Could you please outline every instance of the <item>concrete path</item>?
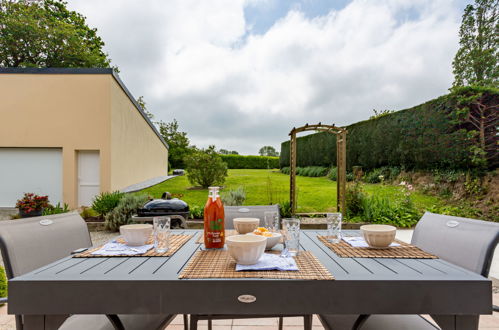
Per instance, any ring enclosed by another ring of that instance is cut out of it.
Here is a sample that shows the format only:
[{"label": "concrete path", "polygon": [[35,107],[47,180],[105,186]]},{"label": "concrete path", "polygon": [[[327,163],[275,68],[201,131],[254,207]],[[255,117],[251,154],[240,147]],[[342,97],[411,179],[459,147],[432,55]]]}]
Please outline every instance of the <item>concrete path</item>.
[{"label": "concrete path", "polygon": [[122,189],[121,188],[121,192],[125,192],[126,193],[138,191],[147,188],[165,181],[177,176],[161,176],[150,179],[136,184],[131,185]]}]

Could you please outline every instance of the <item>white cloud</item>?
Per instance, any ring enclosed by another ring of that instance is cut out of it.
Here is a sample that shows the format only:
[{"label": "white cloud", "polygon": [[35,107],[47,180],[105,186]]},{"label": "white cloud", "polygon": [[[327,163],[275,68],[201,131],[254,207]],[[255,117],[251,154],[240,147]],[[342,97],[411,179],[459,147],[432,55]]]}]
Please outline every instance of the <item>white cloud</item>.
[{"label": "white cloud", "polygon": [[378,1],[354,0],[341,11],[333,11],[312,19],[308,18],[297,9],[291,11],[262,35],[253,35],[244,18],[244,5],[275,5],[274,1],[254,0],[168,1],[72,0],[70,6],[86,15],[90,25],[97,27],[115,64],[119,65],[123,79],[135,95],[144,95],[150,110],[160,119],[168,121],[176,117],[197,146],[215,144],[219,147],[254,154],[262,145],[273,145],[278,147],[292,127],[319,121],[344,125],[368,118],[373,109],[400,109],[413,106],[445,93],[452,82],[451,62],[457,47],[457,33],[461,14],[456,2],[423,0],[415,1],[391,0]]}]

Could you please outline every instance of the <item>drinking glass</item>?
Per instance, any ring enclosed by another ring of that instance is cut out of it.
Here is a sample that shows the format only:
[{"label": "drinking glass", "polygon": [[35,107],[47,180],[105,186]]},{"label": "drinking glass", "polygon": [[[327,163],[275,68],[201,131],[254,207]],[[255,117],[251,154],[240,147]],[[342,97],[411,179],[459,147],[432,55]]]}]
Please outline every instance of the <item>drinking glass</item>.
[{"label": "drinking glass", "polygon": [[288,255],[293,256],[298,255],[299,251],[299,247],[300,225],[300,220],[295,218],[288,219],[283,219],[282,224],[283,222],[283,230],[285,246]]},{"label": "drinking glass", "polygon": [[154,235],[154,248],[156,253],[165,253],[169,248],[169,242],[170,230],[171,218],[166,216],[160,217],[153,217]]},{"label": "drinking glass", "polygon": [[339,243],[341,240],[341,232],[342,218],[342,214],[340,213],[327,213],[326,217],[328,236],[327,238],[329,242],[334,243]]},{"label": "drinking glass", "polygon": [[267,229],[273,232],[277,232],[279,229],[279,217],[278,212],[274,211],[268,211],[264,212],[264,222]]}]

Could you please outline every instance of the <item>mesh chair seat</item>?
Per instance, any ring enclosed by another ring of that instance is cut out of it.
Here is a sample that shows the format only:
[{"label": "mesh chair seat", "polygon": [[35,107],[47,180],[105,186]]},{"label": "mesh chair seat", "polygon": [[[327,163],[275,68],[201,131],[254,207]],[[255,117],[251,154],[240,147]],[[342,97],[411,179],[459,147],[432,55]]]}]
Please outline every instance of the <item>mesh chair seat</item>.
[{"label": "mesh chair seat", "polygon": [[224,206],[225,220],[225,229],[234,229],[233,218],[260,218],[260,226],[264,226],[264,216],[265,212],[277,212],[279,217],[279,207],[276,203],[275,205],[267,205],[245,206]]},{"label": "mesh chair seat", "polygon": [[[414,231],[411,242],[414,245],[445,260],[486,277],[488,276],[495,248],[499,240],[499,223],[489,222],[465,218],[437,214],[426,212],[419,221]],[[366,315],[367,319],[358,329],[426,329],[423,322],[417,327],[401,327],[406,323],[427,321],[423,319],[418,321],[419,315]],[[359,315],[318,315],[327,329],[352,329]]]}]

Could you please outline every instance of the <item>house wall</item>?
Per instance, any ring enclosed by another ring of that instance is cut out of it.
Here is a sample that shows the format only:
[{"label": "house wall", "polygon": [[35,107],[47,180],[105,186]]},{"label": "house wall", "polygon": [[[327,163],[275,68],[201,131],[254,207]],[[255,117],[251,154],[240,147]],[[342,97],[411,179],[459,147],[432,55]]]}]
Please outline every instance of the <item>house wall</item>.
[{"label": "house wall", "polygon": [[118,190],[133,184],[147,180],[155,177],[167,175],[168,155],[168,151],[166,147],[151,128],[148,123],[135,107],[132,102],[118,84],[115,83],[111,85],[111,190]]},{"label": "house wall", "polygon": [[117,85],[113,77],[109,74],[8,74],[2,73],[0,77],[0,147],[62,147],[63,169],[63,201],[73,207],[77,207],[77,150],[100,150],[100,187],[103,192],[111,189],[111,155],[110,151],[111,139],[110,121],[111,115],[111,86]]}]

